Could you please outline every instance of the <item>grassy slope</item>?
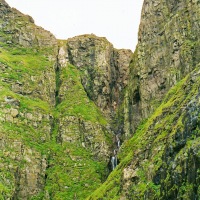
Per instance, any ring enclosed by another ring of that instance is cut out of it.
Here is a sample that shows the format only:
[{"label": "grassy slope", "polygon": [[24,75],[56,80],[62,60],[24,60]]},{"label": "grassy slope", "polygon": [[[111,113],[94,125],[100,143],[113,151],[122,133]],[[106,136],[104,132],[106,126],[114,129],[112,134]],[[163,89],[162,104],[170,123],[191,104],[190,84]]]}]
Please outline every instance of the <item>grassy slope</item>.
[{"label": "grassy slope", "polygon": [[[41,138],[46,134],[43,129],[43,126],[49,125],[49,121],[43,120],[37,130],[32,124],[26,125],[24,116],[18,115],[19,124],[7,122],[1,123],[0,129],[1,131],[1,138],[4,138],[8,144],[17,141],[21,141],[26,147],[35,151],[41,155],[45,155],[48,159],[47,179],[45,189],[54,199],[71,199],[76,195],[79,199],[83,199],[100,185],[105,178],[106,170],[106,163],[94,159],[91,151],[85,149],[79,144],[66,143],[62,145],[58,144],[56,140],[58,130],[56,124],[51,137],[48,136],[44,142]],[[5,79],[10,81],[0,81],[0,86],[1,90],[0,97],[0,101],[4,102],[4,97],[9,96],[20,101],[19,113],[41,113],[45,115],[50,115],[55,116],[55,119],[64,116],[79,116],[84,120],[103,125],[107,124],[106,120],[102,115],[97,107],[88,98],[81,84],[78,70],[75,67],[71,66],[63,71],[62,79],[70,79],[73,83],[70,87],[69,96],[62,103],[57,106],[55,110],[46,102],[39,99],[17,94],[11,91],[11,82],[24,81],[24,76],[38,75],[42,73],[48,65],[52,67],[53,63],[49,61],[45,55],[50,49],[25,48],[18,45],[7,45],[1,42],[1,52],[0,61],[1,65],[7,66],[5,73],[1,73],[1,80]],[[9,152],[18,153],[14,148],[7,145],[4,150],[0,152],[1,158],[1,162],[3,166],[0,173],[0,183],[1,198],[12,196],[16,187],[14,174],[17,168],[26,169],[26,163],[23,158],[19,162],[9,156]],[[46,192],[42,192],[32,199],[43,199]],[[37,88],[33,81],[30,87]],[[8,164],[12,166],[12,170],[7,168]],[[6,105],[7,109],[13,106]]]},{"label": "grassy slope", "polygon": [[[78,71],[75,67],[71,66],[62,71],[61,79],[66,80],[70,79],[69,90],[69,94],[61,104],[54,108],[46,102],[38,98],[34,98],[30,95],[22,94],[17,94],[12,91],[12,84],[17,82],[25,85],[27,91],[29,88],[33,91],[37,90],[37,82],[30,80],[31,76],[42,77],[45,70],[53,67],[54,63],[50,58],[55,55],[54,48],[48,47],[38,47],[35,42],[33,47],[24,47],[12,42],[12,34],[7,34],[4,30],[0,30],[0,60],[1,70],[4,68],[0,75],[0,103],[1,105],[0,116],[3,121],[5,116],[4,109],[11,109],[16,107],[5,102],[5,97],[9,96],[21,103],[18,108],[19,115],[16,118],[16,122],[9,122],[1,121],[0,126],[0,138],[3,142],[3,146],[0,150],[0,161],[1,165],[0,172],[0,199],[11,198],[22,185],[18,185],[16,178],[16,173],[20,173],[31,167],[23,156],[13,144],[18,143],[24,145],[24,148],[33,151],[32,160],[36,155],[40,158],[44,157],[47,161],[47,167],[45,184],[44,188],[40,188],[41,192],[31,199],[42,199],[48,197],[55,199],[73,199],[75,196],[80,199],[84,199],[90,193],[100,186],[105,177],[106,172],[106,163],[99,161],[93,157],[92,152],[82,147],[78,142],[73,144],[71,143],[57,144],[58,127],[56,123],[59,117],[72,116],[78,117],[85,121],[105,126],[107,122],[93,102],[89,100],[80,82],[80,75]],[[35,25],[29,22],[29,19],[17,12],[15,18],[8,18],[9,22],[4,29],[8,31],[13,28],[18,30],[23,29],[28,25],[30,31],[35,29]],[[50,126],[52,121],[44,118],[36,129],[32,121],[27,120],[25,116],[28,112],[34,115],[41,114],[45,116],[52,116],[55,120],[53,124],[52,131],[46,131],[45,126]],[[102,136],[101,139],[111,140],[108,137]],[[37,37],[43,38],[42,34]],[[1,24],[5,22],[0,19]]]},{"label": "grassy slope", "polygon": [[[151,159],[142,163],[142,159],[136,173],[139,181],[136,185],[133,184],[129,191],[130,198],[141,199],[147,190],[152,191],[154,198],[160,198],[160,185],[155,185],[152,180],[148,178],[149,171],[149,167],[153,164],[153,170],[152,174],[156,175],[155,174],[159,168],[163,163],[162,158],[166,144],[163,142],[166,141],[170,144],[174,145],[173,141],[174,135],[177,130],[183,130],[184,128],[182,123],[182,119],[185,113],[186,112],[180,112],[190,101],[198,92],[200,83],[200,77],[198,77],[195,83],[191,84],[191,79],[194,73],[193,71],[192,73],[182,80],[174,87],[169,91],[162,103],[156,110],[152,116],[148,120],[142,124],[140,126],[134,135],[129,141],[125,142],[121,148],[121,152],[119,158],[121,161],[117,168],[110,175],[104,184],[91,195],[86,199],[119,199],[123,192],[122,189],[124,184],[123,175],[123,170],[134,163],[137,159],[141,156],[139,152],[143,152],[146,147],[150,144],[151,153],[156,152],[151,158]],[[187,144],[184,151],[188,151],[189,147],[191,143],[198,143],[199,133],[197,129],[196,133],[196,137],[195,134],[192,139],[188,139]],[[156,151],[156,147],[160,147],[160,151]],[[181,151],[177,156],[181,155]],[[197,70],[200,68],[197,66]]]},{"label": "grassy slope", "polygon": [[[8,109],[15,108],[13,105],[5,102],[5,97],[9,96],[21,103],[18,109],[19,114],[16,122],[1,122],[0,127],[0,136],[3,141],[5,141],[5,145],[0,152],[1,156],[0,157],[2,166],[0,173],[0,180],[1,184],[0,189],[1,193],[0,197],[5,198],[13,195],[15,189],[16,189],[14,173],[15,173],[17,168],[25,169],[27,163],[23,158],[16,161],[14,154],[20,157],[19,152],[13,147],[13,143],[17,141],[23,144],[27,147],[41,153],[45,150],[43,146],[43,142],[41,138],[46,136],[43,131],[43,127],[50,124],[48,123],[50,122],[43,120],[39,127],[35,128],[31,122],[28,126],[26,120],[22,113],[39,113],[43,115],[47,115],[51,113],[49,104],[37,98],[32,98],[27,96],[23,96],[19,94],[12,92],[11,87],[12,83],[19,81],[19,82],[24,81],[23,77],[24,75],[29,76],[33,74],[40,73],[46,66],[50,66],[53,64],[46,59],[42,54],[43,50],[36,53],[34,49],[28,48],[27,49],[14,44],[10,45],[6,45],[5,43],[1,43],[0,62],[1,68],[5,66],[5,71],[1,71],[0,78],[0,91],[1,89],[0,98],[1,108],[0,115],[3,119],[5,116],[4,109]],[[36,85],[32,84],[32,87],[36,87]],[[33,69],[37,67],[37,70]]]},{"label": "grassy slope", "polygon": [[[72,143],[68,142],[65,142],[61,145],[57,144],[50,148],[53,152],[49,160],[49,168],[47,172],[48,176],[46,183],[45,190],[48,190],[50,194],[53,199],[68,199],[70,200],[74,198],[84,199],[93,191],[100,186],[105,179],[107,173],[107,163],[94,158],[93,153],[90,149],[82,147],[80,140]],[[82,120],[86,122],[90,122],[96,124],[100,124],[104,126],[108,123],[99,110],[92,101],[89,100],[86,93],[83,88],[80,77],[80,73],[73,65],[68,65],[61,71],[59,77],[61,81],[65,84],[67,92],[62,102],[58,104],[54,111],[55,121],[57,121],[64,117],[72,116],[77,117]],[[53,140],[55,140],[58,132],[58,124],[55,124]],[[100,140],[110,142],[110,137],[100,135]],[[71,132],[73,132],[73,127],[71,127]]]},{"label": "grassy slope", "polygon": [[106,119],[103,116],[100,110],[97,106],[95,106],[94,102],[88,99],[87,95],[81,83],[81,74],[77,68],[72,65],[67,65],[60,73],[60,80],[62,80],[62,82],[66,82],[66,87],[67,93],[64,99],[57,107],[58,113],[62,116],[70,115],[79,117],[83,119],[84,120],[88,120],[92,122],[97,122],[103,125],[106,125],[107,123]]}]

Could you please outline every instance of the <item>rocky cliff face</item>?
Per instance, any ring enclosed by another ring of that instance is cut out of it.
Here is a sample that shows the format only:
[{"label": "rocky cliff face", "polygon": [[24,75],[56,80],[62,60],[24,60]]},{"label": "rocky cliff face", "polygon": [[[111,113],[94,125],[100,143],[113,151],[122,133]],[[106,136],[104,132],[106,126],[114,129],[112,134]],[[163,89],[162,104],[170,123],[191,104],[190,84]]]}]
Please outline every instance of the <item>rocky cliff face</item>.
[{"label": "rocky cliff face", "polygon": [[200,145],[199,140],[200,133],[199,128],[200,123],[199,112],[199,91],[200,77],[199,64],[196,69],[169,91],[162,103],[156,110],[152,116],[142,125],[139,128],[133,137],[122,146],[121,151],[119,155],[120,163],[116,170],[112,172],[102,187],[95,191],[88,199],[164,199],[199,199],[200,191],[199,185],[200,181],[199,166],[199,149]]},{"label": "rocky cliff face", "polygon": [[87,199],[164,199],[199,199],[200,195],[199,163],[199,138],[200,134],[199,127],[199,76],[199,64],[200,40],[199,36],[200,6],[199,1],[151,1],[145,0],[142,11],[138,45],[131,62],[130,74],[124,102],[124,129],[126,138],[133,137],[125,142],[121,149],[119,154],[120,164],[115,171],[111,173],[106,182]]},{"label": "rocky cliff face", "polygon": [[[58,122],[61,128],[59,138],[61,142],[66,141],[74,142],[81,141],[82,145],[91,148],[95,153],[100,152],[102,158],[109,158],[110,154],[109,147],[102,141],[106,141],[106,139],[102,137],[99,144],[99,140],[102,135],[111,135],[118,130],[118,127],[111,126],[118,109],[122,103],[124,97],[122,92],[127,84],[129,69],[129,65],[132,53],[130,50],[121,49],[121,50],[114,49],[112,44],[105,39],[107,38],[101,38],[94,35],[82,35],[71,38],[66,41],[59,41],[57,75],[59,78],[57,99],[58,107],[62,108],[62,113],[66,113],[63,110],[63,106],[76,105],[71,109],[66,108],[67,113],[73,113],[73,117],[69,116],[63,115]],[[107,123],[103,122],[99,116],[91,110],[91,102],[93,101],[107,119]],[[88,118],[98,117],[94,120],[102,122],[101,126],[92,122],[86,122],[79,117]],[[81,109],[85,115],[79,116],[76,110]],[[76,65],[76,69],[72,67]]]},{"label": "rocky cliff face", "polygon": [[199,2],[197,1],[167,1],[163,0],[155,1],[151,1],[145,0],[144,3],[141,16],[141,20],[138,38],[138,45],[133,57],[131,65],[131,72],[127,94],[127,98],[125,110],[126,132],[127,136],[131,133],[135,131],[139,123],[150,115],[160,103],[167,91],[196,67],[199,62],[199,55],[200,49],[199,26],[200,15]]},{"label": "rocky cliff face", "polygon": [[[51,48],[51,44],[56,44],[56,39],[49,32],[45,31],[41,28],[34,25],[32,20],[29,16],[25,16],[18,11],[9,7],[4,1],[0,1],[0,62],[0,107],[1,105],[0,118],[1,123],[0,130],[0,152],[1,166],[0,177],[1,199],[26,199],[36,194],[44,188],[47,165],[47,155],[41,154],[45,147],[40,148],[40,145],[44,144],[51,138],[52,126],[51,128],[52,118],[50,107],[54,107],[55,101],[55,85],[54,66],[56,62],[56,57],[54,54],[56,47]],[[40,33],[45,35],[46,39],[39,36]],[[52,42],[48,44],[47,40]],[[33,48],[34,44],[37,48]]]},{"label": "rocky cliff face", "polygon": [[[36,26],[33,21],[31,17],[24,15],[15,9],[11,9],[4,1],[1,1],[0,8],[0,40],[2,48],[1,58],[6,62],[12,64],[15,68],[8,66],[1,68],[1,70],[8,70],[4,74],[8,73],[5,77],[3,81],[11,83],[12,91],[15,93],[29,96],[35,98],[39,98],[50,103],[53,107],[55,103],[55,97],[54,93],[55,89],[55,77],[54,75],[55,71],[57,46],[57,42],[55,37],[49,32],[40,27]],[[16,76],[11,78],[8,76]]]},{"label": "rocky cliff face", "polygon": [[117,50],[104,38],[100,38],[93,35],[81,36],[64,41],[59,41],[49,32],[35,25],[32,17],[24,15],[15,9],[10,8],[6,1],[0,0],[0,88],[1,92],[0,97],[0,169],[0,199],[71,199],[75,198],[83,199],[98,187],[105,179],[109,173],[108,164],[113,145],[113,132],[110,122],[110,115],[114,116],[118,105],[120,104],[119,99],[123,99],[120,93],[127,83],[129,64],[131,57],[131,50]]},{"label": "rocky cliff face", "polygon": [[[62,41],[57,39],[50,33],[42,28],[35,25],[33,19],[10,7],[4,0],[0,0],[0,134],[0,199],[121,199],[198,199],[200,195],[199,159],[199,127],[200,111],[199,98],[200,73],[199,58],[199,26],[200,6],[199,1],[153,1],[145,0],[142,12],[138,45],[134,54],[129,50],[117,50],[105,38],[101,38],[94,35],[82,35]],[[120,150],[118,157],[120,163],[114,171],[108,176],[110,172],[108,164],[115,145],[114,134],[120,134],[126,140]]]},{"label": "rocky cliff face", "polygon": [[25,15],[13,8],[10,8],[8,4],[3,0],[1,0],[0,5],[0,11],[1,9],[0,18],[1,16],[0,22],[0,26],[3,31],[0,39],[9,44],[13,43],[17,43],[25,47],[34,47],[32,46],[41,47],[55,47],[57,44],[56,38],[48,31],[45,30],[41,27],[36,26],[32,17],[27,15]]},{"label": "rocky cliff face", "polygon": [[107,38],[101,38],[94,35],[83,35],[68,39],[66,43],[63,43],[60,49],[61,65],[68,62],[77,67],[81,72],[81,81],[84,88],[89,98],[94,101],[97,106],[105,113],[105,115],[111,118],[113,117],[117,109],[123,100],[122,94],[121,94],[125,87],[126,87],[129,73],[129,64],[131,59],[132,53],[130,50],[121,49],[121,50],[114,49],[112,44],[105,39]]}]

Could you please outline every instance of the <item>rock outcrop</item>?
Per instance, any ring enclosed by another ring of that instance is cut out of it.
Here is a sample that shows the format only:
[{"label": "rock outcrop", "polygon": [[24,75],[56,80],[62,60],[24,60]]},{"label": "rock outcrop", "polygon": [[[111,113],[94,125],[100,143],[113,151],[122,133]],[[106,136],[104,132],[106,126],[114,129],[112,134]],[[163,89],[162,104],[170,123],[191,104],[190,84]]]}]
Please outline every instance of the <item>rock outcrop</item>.
[{"label": "rock outcrop", "polygon": [[[72,65],[68,62],[63,63],[63,56],[61,55],[62,47],[60,47],[58,57],[58,64],[56,72],[57,80],[57,91],[56,98],[57,106],[56,123],[58,127],[58,142],[63,143],[68,142],[78,144],[78,143],[83,147],[88,149],[92,151],[94,156],[101,157],[101,159],[107,162],[109,160],[111,140],[113,134],[109,125],[108,121],[100,110],[88,96],[81,82],[81,73],[78,68]],[[108,138],[110,138],[110,144],[106,143]]]},{"label": "rock outcrop", "polygon": [[151,1],[145,0],[142,11],[138,45],[131,61],[130,74],[124,101],[124,126],[125,138],[131,138],[122,145],[119,156],[120,164],[110,175],[104,184],[87,199],[149,199],[199,199],[200,195],[199,165],[199,139],[200,133],[199,128],[200,124],[199,117],[199,103],[200,67],[199,63],[200,41],[199,35],[200,7],[199,1]]},{"label": "rock outcrop", "polygon": [[199,112],[200,106],[199,104],[200,94],[199,90],[200,80],[199,64],[196,69],[169,91],[162,103],[156,110],[152,116],[142,125],[139,128],[135,134],[129,141],[125,142],[121,148],[121,153],[119,154],[120,164],[114,172],[112,172],[102,187],[95,191],[88,199],[161,199],[199,199],[199,185],[200,181],[199,168],[199,149],[200,145],[199,140],[200,133],[199,128],[200,123]]},{"label": "rock outcrop", "polygon": [[[0,199],[28,199],[32,198],[55,199],[71,199],[76,198],[83,199],[100,186],[109,173],[108,164],[113,144],[112,138],[114,136],[110,121],[110,112],[114,117],[114,112],[119,103],[120,93],[127,84],[129,64],[131,57],[131,50],[117,50],[105,39],[93,35],[81,36],[64,41],[59,41],[49,32],[35,25],[33,19],[29,16],[24,15],[15,9],[10,7],[5,1],[0,0],[0,88],[1,92],[0,97],[0,163],[1,168],[0,175]],[[101,97],[97,95],[99,90],[103,90]],[[105,64],[100,60],[104,57]],[[76,50],[80,59],[77,59]],[[105,74],[109,73],[109,79]],[[89,83],[92,88],[87,87]],[[88,56],[83,60],[84,55]],[[89,75],[91,69],[93,73]],[[87,44],[88,40],[92,42]],[[83,45],[85,50],[81,49]],[[115,87],[114,80],[117,84]],[[104,104],[104,107],[99,107]]]},{"label": "rock outcrop", "polygon": [[[104,38],[93,35],[83,35],[74,37],[67,40],[57,40],[51,33],[36,25],[31,17],[23,14],[8,5],[4,0],[0,0],[0,175],[0,199],[92,199],[164,199],[190,199],[195,200],[200,197],[199,151],[200,101],[199,87],[200,83],[200,68],[199,61],[200,43],[199,38],[200,4],[198,0],[170,1],[159,0],[153,1],[145,0],[142,11],[138,45],[134,54],[129,50],[122,49],[118,50]],[[111,154],[116,154],[116,137],[120,142],[125,141],[123,145],[117,145],[117,165],[110,175],[109,162]]]},{"label": "rock outcrop", "polygon": [[127,85],[128,78],[129,72],[129,65],[131,58],[132,54],[131,50],[127,50],[123,49],[119,50],[113,48],[113,45],[104,38],[98,37],[92,34],[88,35],[77,36],[73,38],[68,39],[66,43],[63,43],[60,49],[60,55],[61,59],[60,63],[69,63],[77,67],[81,72],[81,81],[88,96],[102,111],[106,116],[111,118],[114,116],[117,109],[123,100],[122,92]]},{"label": "rock outcrop", "polygon": [[36,26],[30,16],[24,15],[17,10],[9,7],[4,1],[0,1],[0,38],[1,46],[4,47],[5,46],[10,47],[6,53],[6,48],[2,48],[1,59],[1,74],[4,74],[2,80],[4,83],[8,82],[11,86],[14,93],[30,96],[34,98],[39,98],[45,101],[48,101],[53,107],[55,104],[55,97],[54,93],[55,89],[55,71],[57,47],[57,41],[55,37],[49,32],[40,27]]},{"label": "rock outcrop", "polygon": [[[1,92],[0,97],[0,147],[0,160],[1,164],[0,179],[0,199],[27,199],[37,194],[44,189],[47,166],[48,166],[48,156],[42,153],[45,149],[45,144],[50,140],[52,132],[52,127],[51,125],[53,120],[51,108],[55,106],[55,71],[54,66],[56,62],[56,56],[55,54],[57,47],[50,44],[56,44],[56,40],[54,36],[41,28],[34,25],[32,18],[28,16],[25,16],[18,11],[9,7],[4,1],[0,1],[0,88]],[[42,148],[40,145],[44,145]]]},{"label": "rock outcrop", "polygon": [[141,20],[138,37],[138,44],[131,63],[130,76],[126,98],[125,115],[125,131],[128,138],[134,132],[141,121],[149,117],[161,102],[164,96],[169,89],[176,84],[190,72],[194,69],[199,62],[200,42],[199,31],[200,27],[199,23],[200,19],[200,10],[198,1],[171,1],[159,0],[155,1],[145,0],[144,3],[141,16]]},{"label": "rock outcrop", "polygon": [[50,32],[45,30],[41,27],[36,26],[32,17],[27,15],[22,14],[22,13],[15,9],[10,7],[4,0],[0,0],[0,25],[2,36],[1,34],[0,41],[2,40],[7,43],[10,44],[14,43],[22,45],[26,47],[49,47],[53,48],[57,45],[57,41],[55,37]]}]

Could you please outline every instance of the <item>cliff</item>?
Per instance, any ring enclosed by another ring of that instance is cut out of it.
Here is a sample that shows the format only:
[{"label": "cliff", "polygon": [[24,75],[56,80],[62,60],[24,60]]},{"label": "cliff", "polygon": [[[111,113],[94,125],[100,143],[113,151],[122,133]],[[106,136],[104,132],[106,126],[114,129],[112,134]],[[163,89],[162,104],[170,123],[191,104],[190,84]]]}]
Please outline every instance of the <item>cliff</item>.
[{"label": "cliff", "polygon": [[112,172],[104,184],[87,199],[198,199],[200,190],[199,185],[200,178],[199,173],[199,138],[200,134],[199,127],[200,123],[199,112],[199,105],[200,93],[199,91],[200,77],[199,64],[196,69],[189,74],[168,92],[162,103],[148,119],[147,121],[140,125],[133,137],[122,145],[119,155],[120,163],[114,172]]},{"label": "cliff", "polygon": [[120,163],[116,170],[112,172],[104,184],[87,199],[163,199],[199,199],[200,193],[199,182],[200,184],[199,169],[199,138],[200,134],[199,127],[200,123],[199,119],[199,72],[199,62],[200,42],[199,33],[200,9],[198,1],[151,1],[145,0],[143,6],[139,34],[138,44],[130,65],[130,74],[123,105],[124,112],[122,116],[124,128],[124,139],[131,138],[122,145],[119,155]]},{"label": "cliff", "polygon": [[[92,35],[83,35],[63,40],[57,40],[51,33],[36,25],[31,17],[23,14],[8,5],[4,0],[0,0],[0,134],[0,199],[94,199],[194,199],[198,199],[200,195],[200,177],[199,173],[200,159],[199,127],[200,123],[200,71],[199,54],[200,50],[199,29],[200,13],[199,0],[171,1],[159,0],[155,1],[145,0],[142,11],[138,43],[136,50],[133,54],[130,50],[122,49],[118,50],[105,38]],[[119,162],[117,168],[112,171],[111,159],[114,149],[118,151],[117,157]],[[124,142],[122,146],[116,144],[117,139]]]},{"label": "cliff", "polygon": [[[127,84],[129,63],[133,52],[129,50],[116,50],[106,39],[92,35],[80,36],[64,41],[59,41],[49,32],[35,25],[33,19],[10,7],[5,1],[0,0],[0,86],[1,90],[0,99],[0,167],[0,199],[71,199],[76,198],[83,199],[102,184],[110,172],[108,165],[113,146],[114,131],[111,126],[111,122],[119,103],[120,92]],[[117,82],[116,86],[113,81]]]},{"label": "cliff", "polygon": [[125,117],[126,115],[125,124],[126,134],[128,138],[132,132],[134,132],[141,121],[149,117],[160,104],[164,96],[169,89],[176,84],[190,72],[195,69],[196,66],[199,62],[200,42],[199,33],[199,22],[200,10],[198,1],[167,1],[163,0],[155,1],[151,1],[145,0],[143,6],[141,16],[141,20],[138,37],[138,45],[131,62],[130,76],[129,85],[127,91],[127,98],[125,109]]}]

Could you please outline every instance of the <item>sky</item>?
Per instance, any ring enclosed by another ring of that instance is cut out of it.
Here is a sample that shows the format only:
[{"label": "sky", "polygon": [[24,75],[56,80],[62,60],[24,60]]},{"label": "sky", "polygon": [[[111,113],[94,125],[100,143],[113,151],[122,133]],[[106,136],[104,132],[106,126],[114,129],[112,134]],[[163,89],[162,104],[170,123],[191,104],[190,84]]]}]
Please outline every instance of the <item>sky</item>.
[{"label": "sky", "polygon": [[134,50],[137,43],[137,39],[138,31],[143,0],[5,0],[9,5],[17,9],[23,13],[32,16],[36,24],[43,27],[51,32],[55,35],[57,39],[65,39],[79,35],[86,34],[94,34],[101,37],[105,37],[113,44],[115,48],[124,48]]}]

